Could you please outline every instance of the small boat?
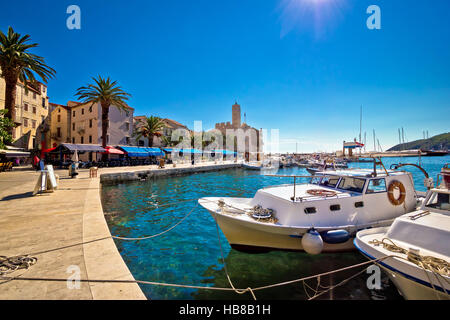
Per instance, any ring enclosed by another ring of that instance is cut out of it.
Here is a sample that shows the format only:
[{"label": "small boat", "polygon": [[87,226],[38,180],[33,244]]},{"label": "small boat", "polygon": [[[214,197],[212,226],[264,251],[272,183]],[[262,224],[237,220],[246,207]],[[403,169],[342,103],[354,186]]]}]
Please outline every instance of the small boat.
[{"label": "small boat", "polygon": [[443,181],[441,185],[428,191],[426,197],[419,210],[401,216],[395,219],[392,226],[359,231],[354,241],[357,248],[360,252],[371,260],[383,259],[375,263],[383,268],[404,298],[409,300],[442,299],[450,299],[450,205],[449,201],[450,193],[450,172],[448,164],[442,170]]},{"label": "small boat", "polygon": [[[390,225],[396,217],[416,209],[419,196],[415,193],[411,172],[388,170],[384,170],[356,169],[337,171],[317,172],[315,176],[286,176],[294,179],[294,184],[281,185],[268,187],[258,190],[253,198],[207,197],[199,199],[199,203],[214,217],[232,247],[242,251],[299,250],[314,254],[322,252],[336,252],[354,249],[353,240],[357,231],[367,228]],[[309,177],[309,183],[296,184],[295,179]]]},{"label": "small boat", "polygon": [[448,154],[448,151],[446,150],[420,150],[426,154],[423,156],[444,156]]},{"label": "small boat", "polygon": [[243,163],[242,165],[245,169],[252,170],[272,170],[276,169],[275,167],[268,163],[254,162],[250,162],[246,163]]},{"label": "small boat", "polygon": [[339,169],[343,169],[348,168],[348,167],[347,163],[343,162],[337,162],[335,163],[326,163],[322,166],[314,167],[307,167],[306,170],[312,175],[313,175],[318,172],[325,171],[330,171]]}]

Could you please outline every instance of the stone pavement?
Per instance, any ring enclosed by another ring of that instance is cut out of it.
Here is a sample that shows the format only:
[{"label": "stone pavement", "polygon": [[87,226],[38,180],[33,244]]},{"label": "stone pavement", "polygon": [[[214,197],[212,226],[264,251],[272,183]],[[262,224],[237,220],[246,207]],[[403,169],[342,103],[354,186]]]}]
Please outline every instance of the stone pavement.
[{"label": "stone pavement", "polygon": [[[121,257],[112,239],[103,214],[100,198],[100,185],[99,178],[89,178],[88,170],[81,170],[77,179],[69,179],[67,170],[55,170],[60,177],[58,188],[55,192],[32,196],[32,192],[40,173],[29,171],[0,172],[0,256],[12,256],[29,254],[39,260],[27,270],[19,270],[7,276],[20,276],[34,278],[60,278],[65,279],[74,274],[67,271],[69,267],[74,266],[72,270],[79,270],[81,279],[134,279]],[[69,289],[66,282],[13,280],[4,282],[0,279],[0,299],[146,299],[136,283],[92,283],[80,282],[80,289]]]}]

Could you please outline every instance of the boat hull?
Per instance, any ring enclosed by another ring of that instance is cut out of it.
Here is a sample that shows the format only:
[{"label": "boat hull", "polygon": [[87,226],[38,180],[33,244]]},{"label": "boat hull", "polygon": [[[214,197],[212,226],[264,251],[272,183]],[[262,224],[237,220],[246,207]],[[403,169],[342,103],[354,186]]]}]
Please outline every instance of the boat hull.
[{"label": "boat hull", "polygon": [[[450,300],[450,295],[445,293],[445,290],[450,293],[450,289],[446,281],[442,278],[440,282],[430,273],[427,277],[425,271],[418,267],[407,263],[403,260],[392,257],[386,258],[394,253],[387,253],[382,251],[381,247],[375,247],[367,242],[374,238],[372,235],[376,236],[376,238],[381,239],[386,236],[388,228],[384,228],[377,228],[369,230],[365,230],[358,233],[354,241],[357,249],[370,260],[383,259],[377,263],[386,273],[394,284],[401,295],[408,300]],[[443,288],[439,287],[443,284],[445,285]],[[431,279],[432,283],[429,282]]]},{"label": "boat hull", "polygon": [[[273,250],[298,251],[304,251],[302,244],[301,238],[298,234],[303,234],[307,228],[280,228],[274,229],[273,226],[260,224],[244,223],[226,215],[219,214],[213,211],[208,210],[215,219],[230,245],[237,250],[247,252],[265,252]],[[324,243],[322,252],[342,252],[354,250],[353,239],[351,238],[344,243],[332,244]]]}]

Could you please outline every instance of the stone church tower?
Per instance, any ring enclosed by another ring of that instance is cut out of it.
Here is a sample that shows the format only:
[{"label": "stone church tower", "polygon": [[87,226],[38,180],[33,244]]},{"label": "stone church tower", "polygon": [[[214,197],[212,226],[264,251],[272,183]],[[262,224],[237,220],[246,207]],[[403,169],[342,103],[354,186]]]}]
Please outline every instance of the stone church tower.
[{"label": "stone church tower", "polygon": [[241,126],[241,110],[240,105],[235,102],[235,103],[232,107],[232,124],[233,128],[240,128]]}]

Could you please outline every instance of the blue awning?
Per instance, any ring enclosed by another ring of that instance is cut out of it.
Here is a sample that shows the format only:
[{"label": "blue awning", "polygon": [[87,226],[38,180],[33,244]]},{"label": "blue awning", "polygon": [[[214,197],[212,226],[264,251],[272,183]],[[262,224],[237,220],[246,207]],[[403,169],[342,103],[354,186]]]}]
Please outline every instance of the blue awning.
[{"label": "blue awning", "polygon": [[119,146],[117,147],[125,152],[126,152],[129,157],[147,157],[149,156],[149,152],[146,150],[147,148],[134,147],[128,146]]},{"label": "blue awning", "polygon": [[208,152],[211,153],[217,153],[215,154],[222,153],[224,155],[232,155],[236,156],[237,154],[237,152],[227,150],[223,150],[222,149],[218,150],[212,150]]},{"label": "blue awning", "polygon": [[152,147],[148,147],[150,148],[145,148],[148,152],[150,156],[164,156],[164,154],[160,148]]},{"label": "blue awning", "polygon": [[200,150],[196,149],[187,149],[169,148],[163,148],[164,151],[168,153],[177,152],[181,152],[185,154],[201,154],[204,153]]}]

